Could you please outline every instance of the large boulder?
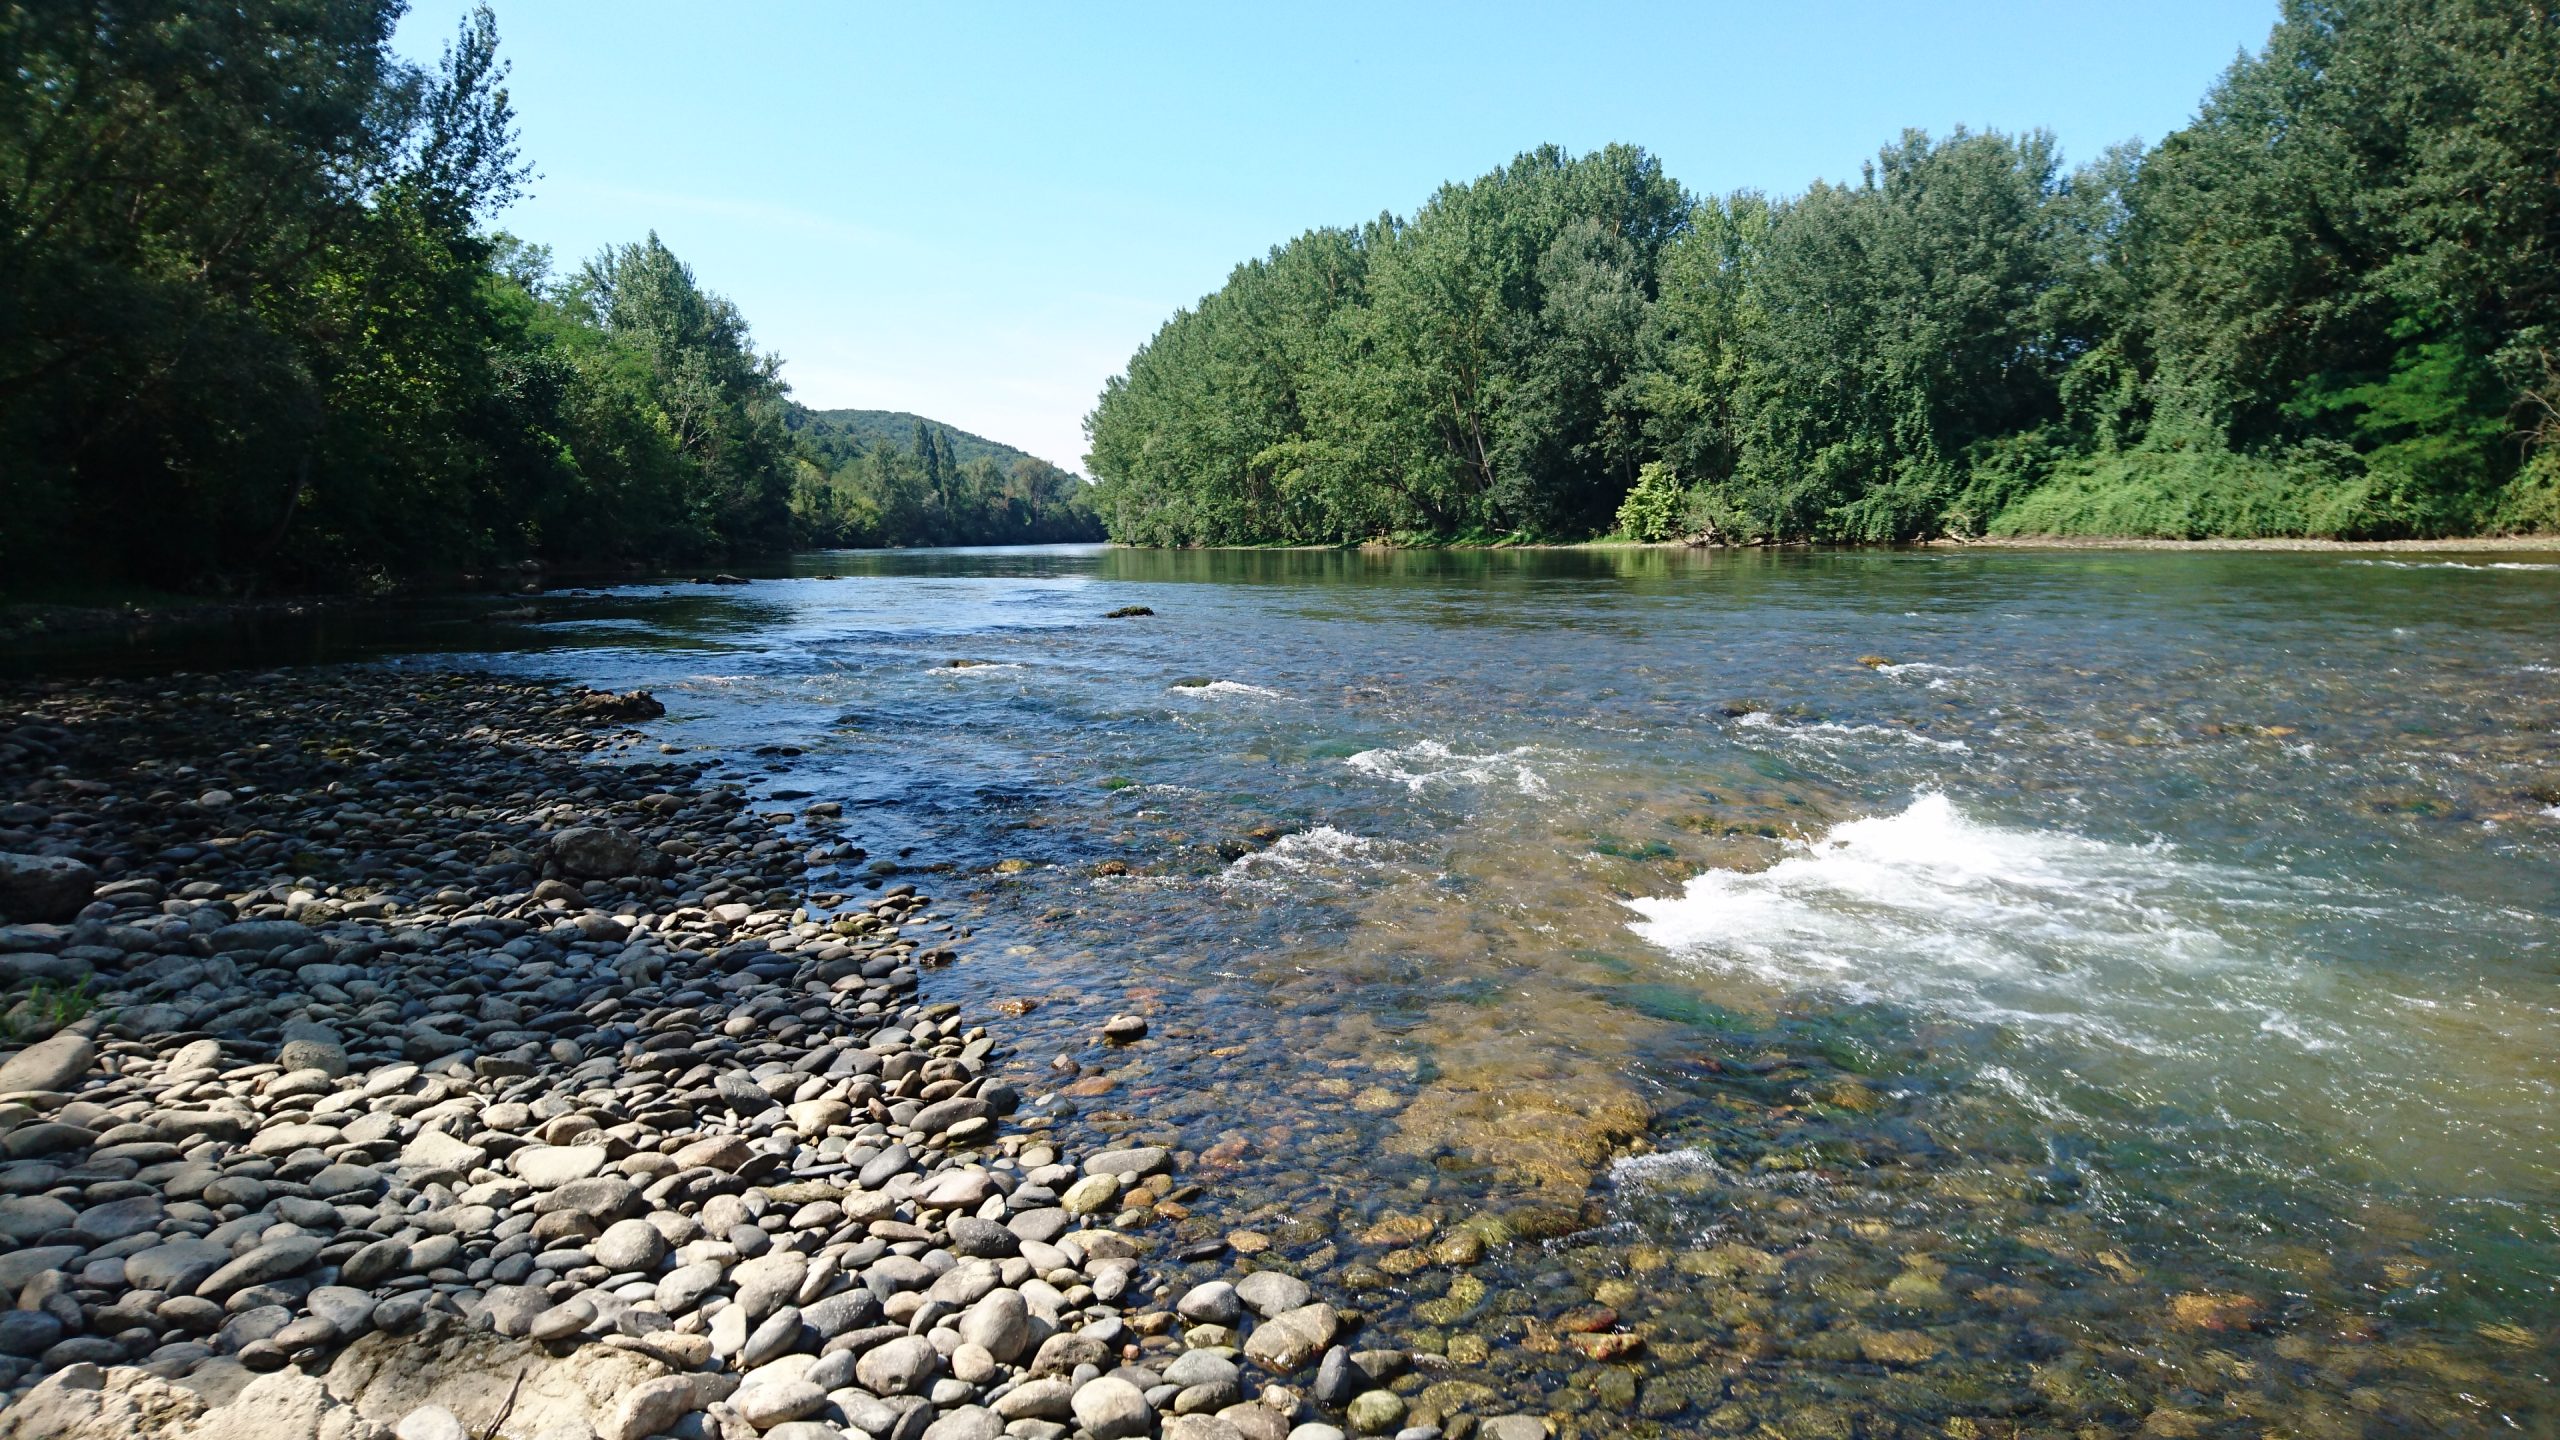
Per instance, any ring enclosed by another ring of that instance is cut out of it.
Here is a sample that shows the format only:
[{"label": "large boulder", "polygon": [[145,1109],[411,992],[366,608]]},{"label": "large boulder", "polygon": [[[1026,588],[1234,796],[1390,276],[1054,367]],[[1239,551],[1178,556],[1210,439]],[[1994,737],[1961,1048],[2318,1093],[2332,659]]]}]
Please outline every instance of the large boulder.
[{"label": "large boulder", "polygon": [[369,1432],[350,1423],[354,1420],[334,1401],[319,1378],[291,1369],[261,1375],[247,1383],[229,1403],[212,1408],[185,1436],[185,1440],[348,1440]]},{"label": "large boulder", "polygon": [[83,1361],[57,1370],[12,1404],[0,1409],[0,1440],[136,1440],[173,1435],[205,1412],[205,1402],[194,1392],[138,1369],[125,1367],[106,1369]]},{"label": "large boulder", "polygon": [[[515,1402],[504,1433],[531,1436],[559,1430],[582,1434],[646,1436],[653,1430],[616,1431],[627,1397],[670,1375],[668,1366],[636,1351],[599,1345],[583,1346],[557,1357],[533,1342],[503,1338],[483,1330],[440,1324],[419,1335],[368,1334],[339,1353],[324,1378],[330,1394],[373,1423],[388,1428],[421,1407],[440,1406],[460,1417],[474,1436],[491,1423],[513,1389]],[[661,1424],[670,1425],[683,1414],[724,1397],[735,1383],[733,1377],[700,1375],[679,1377],[693,1386],[690,1402]]]},{"label": "large boulder", "polygon": [[576,879],[616,879],[638,874],[652,851],[640,839],[621,829],[601,827],[574,827],[553,833],[546,848],[553,867],[563,874]]},{"label": "large boulder", "polygon": [[91,900],[102,877],[94,868],[73,858],[0,852],[0,919],[21,923],[72,920]]}]

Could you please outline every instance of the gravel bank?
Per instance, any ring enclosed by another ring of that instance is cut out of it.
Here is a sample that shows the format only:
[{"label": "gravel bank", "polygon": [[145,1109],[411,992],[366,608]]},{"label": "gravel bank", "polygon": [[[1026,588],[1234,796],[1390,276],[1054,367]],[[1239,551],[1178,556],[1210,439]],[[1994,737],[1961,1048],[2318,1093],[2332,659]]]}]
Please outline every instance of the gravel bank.
[{"label": "gravel bank", "polygon": [[[1176,1288],[1145,1241],[1104,1228],[1119,1193],[1185,1158],[1156,1147],[1064,1155],[1020,1096],[989,1078],[1000,1037],[919,995],[919,970],[954,959],[959,937],[906,885],[854,900],[802,892],[806,850],[858,858],[825,805],[764,815],[690,765],[639,761],[653,702],[493,678],[360,670],[22,686],[0,694],[0,963],[14,1050],[0,1071],[0,1372],[0,1436],[641,1437],[1311,1440],[1404,1427],[1405,1401],[1384,1388],[1414,1357],[1347,1348],[1358,1321],[1274,1270]],[[1494,1417],[1487,1435],[1534,1440],[1539,1422]]]}]

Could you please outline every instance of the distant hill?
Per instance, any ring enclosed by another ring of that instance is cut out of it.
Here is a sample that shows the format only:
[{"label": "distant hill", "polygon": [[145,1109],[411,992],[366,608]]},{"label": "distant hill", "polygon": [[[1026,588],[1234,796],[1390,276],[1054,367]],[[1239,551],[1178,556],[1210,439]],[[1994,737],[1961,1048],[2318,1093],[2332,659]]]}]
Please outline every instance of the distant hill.
[{"label": "distant hill", "polygon": [[846,409],[818,411],[792,404],[785,416],[801,468],[791,502],[799,533],[807,543],[835,547],[1083,542],[1104,538],[1085,478],[1012,447],[905,412]]},{"label": "distant hill", "polygon": [[938,430],[946,437],[955,462],[962,464],[983,457],[1008,470],[1017,459],[1049,464],[1016,448],[909,412],[850,409],[816,410],[793,403],[785,425],[804,438],[820,442],[820,447],[846,457],[884,447],[911,451],[919,424]]}]

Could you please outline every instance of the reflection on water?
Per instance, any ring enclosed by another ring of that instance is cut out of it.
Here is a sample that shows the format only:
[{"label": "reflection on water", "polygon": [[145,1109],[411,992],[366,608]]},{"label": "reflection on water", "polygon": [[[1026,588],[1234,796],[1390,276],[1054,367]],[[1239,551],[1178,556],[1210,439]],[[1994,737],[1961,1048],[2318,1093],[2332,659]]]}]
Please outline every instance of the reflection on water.
[{"label": "reflection on water", "polygon": [[[1591,1433],[2346,1435],[2558,1427],[2548,1368],[2560,1341],[2560,950],[2560,564],[2538,555],[2487,562],[2179,553],[1139,552],[1053,549],[809,555],[744,587],[645,586],[214,636],[175,634],[37,664],[257,663],[432,651],[661,695],[666,743],[719,755],[774,801],[839,800],[866,855],[838,861],[840,889],[914,877],[977,933],[969,962],[931,982],[975,1007],[1005,1002],[1020,1080],[1070,1130],[1178,1143],[1205,1191],[1146,1194],[1122,1223],[1328,1277],[1393,1341],[1439,1353],[1416,1413],[1533,1407]],[[1092,1043],[1102,1016],[1147,1011],[1155,1037],[1125,1052]]]}]

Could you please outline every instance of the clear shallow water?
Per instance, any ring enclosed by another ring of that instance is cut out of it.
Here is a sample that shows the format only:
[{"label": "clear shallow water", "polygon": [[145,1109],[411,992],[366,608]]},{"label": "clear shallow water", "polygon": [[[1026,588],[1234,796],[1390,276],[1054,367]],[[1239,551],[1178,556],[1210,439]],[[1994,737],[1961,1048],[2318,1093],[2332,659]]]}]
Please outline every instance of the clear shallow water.
[{"label": "clear shallow water", "polygon": [[[1160,553],[1065,549],[811,556],[747,587],[639,586],[497,610],[174,645],[259,662],[424,648],[661,696],[660,739],[722,757],[780,807],[834,798],[866,853],[835,877],[852,891],[899,863],[978,934],[968,962],[932,982],[955,999],[1016,1002],[1024,1078],[1071,1130],[1177,1140],[1212,1186],[1135,1221],[1183,1239],[1227,1234],[1350,1289],[1388,1335],[1451,1355],[1453,1375],[1600,1429],[1787,1433],[2551,1433],[2560,1301],[2560,560],[2151,553]],[[1633,1368],[1582,1363],[1551,1327],[1596,1303],[1652,1338]],[[1467,1226],[1512,1241],[1473,1269],[1417,1261]],[[1158,1038],[1119,1055],[1089,1044],[1104,1014],[1148,1010]]]}]

